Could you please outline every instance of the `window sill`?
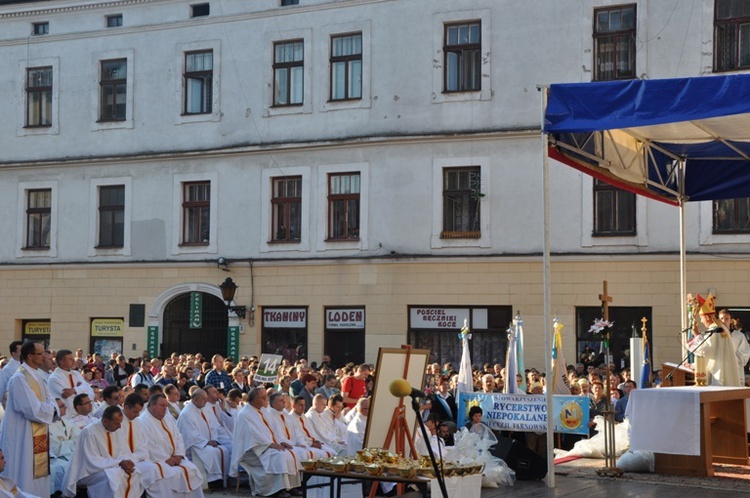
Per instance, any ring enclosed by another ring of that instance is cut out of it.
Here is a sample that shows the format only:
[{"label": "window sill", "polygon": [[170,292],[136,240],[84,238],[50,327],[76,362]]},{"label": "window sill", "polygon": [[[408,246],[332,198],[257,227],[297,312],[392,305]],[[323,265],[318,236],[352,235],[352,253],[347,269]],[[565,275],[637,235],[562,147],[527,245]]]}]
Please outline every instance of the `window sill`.
[{"label": "window sill", "polygon": [[50,123],[51,124],[33,125],[27,125],[22,128],[29,130],[48,129],[52,128],[52,124]]},{"label": "window sill", "polygon": [[211,116],[213,113],[213,111],[209,111],[205,112],[198,112],[192,113],[182,112],[180,116],[184,118],[187,117]]},{"label": "window sill", "polygon": [[100,119],[96,121],[98,124],[117,123],[121,123],[126,122],[126,121],[125,117],[121,119]]},{"label": "window sill", "polygon": [[348,103],[361,101],[363,97],[358,97],[354,98],[332,99],[328,99],[327,103],[330,104]]},{"label": "window sill", "polygon": [[714,230],[716,229],[712,230],[712,235],[718,236],[727,235],[746,235],[750,234],[750,229],[723,230]]},{"label": "window sill", "polygon": [[300,108],[304,106],[304,103],[296,103],[294,104],[275,104],[270,107],[273,109],[288,109],[292,108],[292,109],[296,108]]},{"label": "window sill", "polygon": [[600,237],[606,238],[607,237],[632,237],[637,236],[637,232],[633,231],[624,232],[592,232],[590,236],[599,238]]},{"label": "window sill", "polygon": [[124,248],[124,245],[98,245],[94,247],[94,248],[98,250],[119,250]]},{"label": "window sill", "polygon": [[481,88],[476,89],[456,90],[452,91],[448,90],[443,90],[442,94],[447,95],[455,95],[476,93],[481,92]]},{"label": "window sill", "polygon": [[199,243],[182,243],[178,244],[178,247],[206,247],[210,245],[210,242],[201,242]]},{"label": "window sill", "polygon": [[440,239],[481,239],[481,231],[442,231],[440,235]]},{"label": "window sill", "polygon": [[50,250],[50,246],[28,246],[20,248],[25,251],[48,251]]},{"label": "window sill", "polygon": [[338,242],[357,242],[360,240],[359,237],[351,237],[349,238],[329,238],[325,239],[325,242],[337,243]]},{"label": "window sill", "polygon": [[268,244],[273,245],[295,244],[300,244],[302,240],[298,239],[294,239],[296,240],[272,240],[267,242]]}]

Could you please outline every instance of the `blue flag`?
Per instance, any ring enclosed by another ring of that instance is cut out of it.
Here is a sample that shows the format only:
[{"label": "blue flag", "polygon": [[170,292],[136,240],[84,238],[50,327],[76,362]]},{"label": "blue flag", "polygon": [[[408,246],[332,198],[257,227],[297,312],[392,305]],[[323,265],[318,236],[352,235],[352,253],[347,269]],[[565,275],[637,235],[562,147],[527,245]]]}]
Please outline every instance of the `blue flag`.
[{"label": "blue flag", "polygon": [[644,388],[651,387],[651,368],[650,349],[647,337],[645,333],[642,338],[643,348],[643,363],[640,380],[639,387]]}]

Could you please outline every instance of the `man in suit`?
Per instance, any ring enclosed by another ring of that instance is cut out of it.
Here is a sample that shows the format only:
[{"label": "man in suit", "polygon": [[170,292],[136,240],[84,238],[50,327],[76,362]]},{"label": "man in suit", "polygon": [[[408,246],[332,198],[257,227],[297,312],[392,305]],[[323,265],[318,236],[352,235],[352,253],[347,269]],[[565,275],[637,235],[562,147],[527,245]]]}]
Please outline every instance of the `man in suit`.
[{"label": "man in suit", "polygon": [[437,413],[441,422],[448,420],[456,422],[457,410],[456,398],[450,393],[450,380],[446,377],[441,377],[438,381],[437,392],[432,394],[431,393],[432,403],[432,412]]}]

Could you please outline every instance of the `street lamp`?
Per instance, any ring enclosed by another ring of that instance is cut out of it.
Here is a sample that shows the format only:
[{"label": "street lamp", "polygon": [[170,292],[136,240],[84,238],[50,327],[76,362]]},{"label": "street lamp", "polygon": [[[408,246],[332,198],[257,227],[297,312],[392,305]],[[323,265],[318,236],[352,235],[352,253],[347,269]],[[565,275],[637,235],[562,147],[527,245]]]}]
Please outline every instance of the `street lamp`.
[{"label": "street lamp", "polygon": [[222,293],[222,298],[225,302],[228,310],[236,314],[241,319],[245,318],[246,314],[246,306],[232,306],[231,304],[234,300],[235,293],[238,286],[233,282],[232,278],[228,277],[219,286]]}]

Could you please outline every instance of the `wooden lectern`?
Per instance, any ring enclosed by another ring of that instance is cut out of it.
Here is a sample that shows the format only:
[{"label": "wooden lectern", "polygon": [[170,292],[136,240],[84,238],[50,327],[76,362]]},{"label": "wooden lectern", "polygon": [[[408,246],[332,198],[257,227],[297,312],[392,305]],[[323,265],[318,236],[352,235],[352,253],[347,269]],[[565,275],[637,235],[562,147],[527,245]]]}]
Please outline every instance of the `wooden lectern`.
[{"label": "wooden lectern", "polygon": [[[694,375],[693,371],[689,368],[684,366],[678,366],[674,363],[666,362],[662,364],[662,383],[663,387],[687,386],[691,386],[695,384]],[[669,381],[666,380],[668,375],[674,371]]]}]

